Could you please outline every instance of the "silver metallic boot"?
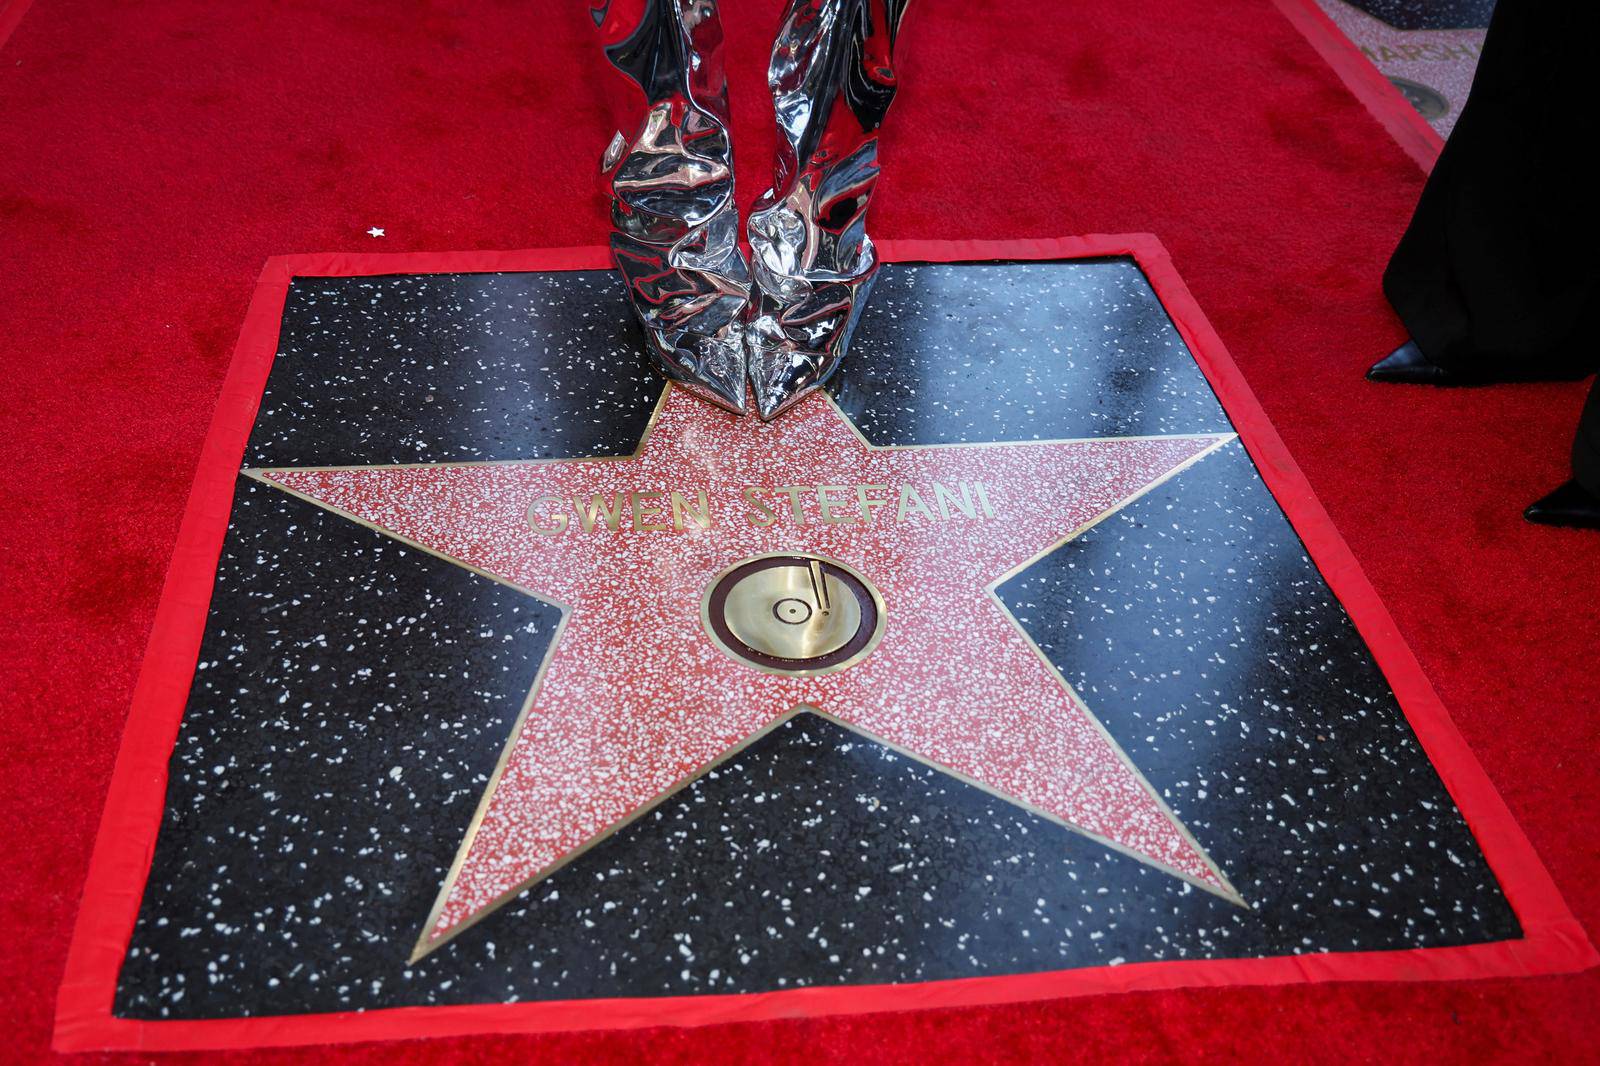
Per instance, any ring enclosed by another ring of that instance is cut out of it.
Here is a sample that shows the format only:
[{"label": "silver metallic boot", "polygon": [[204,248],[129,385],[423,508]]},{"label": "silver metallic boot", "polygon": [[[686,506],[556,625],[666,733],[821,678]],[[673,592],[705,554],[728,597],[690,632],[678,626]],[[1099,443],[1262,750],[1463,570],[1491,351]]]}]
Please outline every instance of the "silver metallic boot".
[{"label": "silver metallic boot", "polygon": [[642,90],[649,109],[631,139],[617,132],[601,161],[612,195],[612,254],[642,325],[653,362],[669,378],[710,401],[742,415],[746,410],[744,333],[750,274],[739,246],[720,20],[716,0],[592,0],[590,13],[600,31],[608,60]]},{"label": "silver metallic boot", "polygon": [[779,140],[774,187],[763,195],[749,218],[754,288],[746,337],[750,376],[762,419],[770,419],[825,382],[839,365],[869,294],[878,262],[865,228],[865,215],[878,173],[877,132],[894,97],[893,45],[908,0],[790,0],[774,43],[768,77],[776,112]]}]

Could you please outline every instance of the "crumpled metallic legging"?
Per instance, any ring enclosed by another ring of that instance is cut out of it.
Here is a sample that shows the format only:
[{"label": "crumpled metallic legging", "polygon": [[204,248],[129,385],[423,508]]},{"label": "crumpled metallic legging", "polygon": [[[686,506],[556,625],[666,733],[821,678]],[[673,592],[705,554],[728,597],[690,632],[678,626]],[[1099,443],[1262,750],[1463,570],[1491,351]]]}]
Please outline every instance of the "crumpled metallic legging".
[{"label": "crumpled metallic legging", "polygon": [[612,251],[645,334],[651,359],[667,377],[707,400],[740,414],[747,412],[747,379],[761,417],[769,420],[824,383],[843,360],[879,264],[864,222],[878,172],[877,133],[895,93],[893,45],[908,0],[790,0],[777,30],[768,75],[780,138],[772,187],[759,199],[747,223],[753,261],[747,264],[739,246],[718,0],[590,0],[592,16],[611,64],[642,90],[647,109],[634,134],[616,134],[601,161],[612,196]]}]

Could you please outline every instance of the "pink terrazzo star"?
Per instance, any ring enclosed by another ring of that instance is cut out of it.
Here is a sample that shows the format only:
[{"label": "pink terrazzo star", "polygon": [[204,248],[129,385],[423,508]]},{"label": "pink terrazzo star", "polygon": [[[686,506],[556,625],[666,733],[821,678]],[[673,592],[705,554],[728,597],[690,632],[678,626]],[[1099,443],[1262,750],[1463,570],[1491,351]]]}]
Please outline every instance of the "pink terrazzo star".
[{"label": "pink terrazzo star", "polygon": [[[1231,886],[992,593],[999,581],[1232,438],[1218,434],[1014,444],[876,448],[865,443],[825,396],[815,395],[773,424],[723,415],[670,388],[636,455],[622,459],[254,470],[260,479],[566,608],[565,621],[497,774],[490,783],[414,954],[427,954],[621,824],[636,816],[799,707],[812,709],[1220,896],[1239,901]],[[881,642],[857,664],[819,677],[764,672],[723,652],[700,625],[700,604],[713,578],[740,560],[776,551],[815,554],[843,562],[877,586],[885,608]]]}]

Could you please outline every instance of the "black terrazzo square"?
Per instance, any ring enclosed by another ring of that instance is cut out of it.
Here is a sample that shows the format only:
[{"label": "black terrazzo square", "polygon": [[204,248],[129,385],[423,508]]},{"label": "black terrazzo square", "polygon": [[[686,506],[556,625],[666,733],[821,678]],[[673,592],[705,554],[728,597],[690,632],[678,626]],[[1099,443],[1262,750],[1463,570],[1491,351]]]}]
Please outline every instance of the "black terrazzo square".
[{"label": "black terrazzo square", "polygon": [[[122,1018],[197,1019],[428,1005],[729,992],[1022,973],[1138,961],[1233,958],[1481,943],[1520,936],[1517,921],[1369,652],[1236,440],[1006,582],[998,591],[1012,613],[1251,904],[1241,908],[812,715],[794,718],[416,965],[407,957],[557,628],[555,608],[312,505],[241,478],[196,675],[170,768],[166,814],[113,1009]],[[278,354],[244,461],[249,466],[421,463],[627,454],[636,446],[661,386],[643,367],[622,290],[608,272],[299,278],[291,286]],[[1130,259],[886,266],[834,395],[840,408],[875,445],[1228,432],[1230,423],[1140,270]]]}]

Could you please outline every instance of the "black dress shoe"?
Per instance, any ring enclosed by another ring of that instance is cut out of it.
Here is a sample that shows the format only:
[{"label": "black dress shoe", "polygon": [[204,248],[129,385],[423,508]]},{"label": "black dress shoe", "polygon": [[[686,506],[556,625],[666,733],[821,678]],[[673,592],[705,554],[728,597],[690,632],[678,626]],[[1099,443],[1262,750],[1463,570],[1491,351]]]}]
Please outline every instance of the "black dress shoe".
[{"label": "black dress shoe", "polygon": [[1373,365],[1365,374],[1368,379],[1376,382],[1393,383],[1430,384],[1444,386],[1471,384],[1475,383],[1463,376],[1454,373],[1429,361],[1414,341],[1407,341],[1386,357]]},{"label": "black dress shoe", "polygon": [[1534,502],[1525,510],[1525,518],[1531,522],[1548,525],[1600,530],[1600,497],[1590,492],[1576,481],[1567,482],[1549,494]]}]

